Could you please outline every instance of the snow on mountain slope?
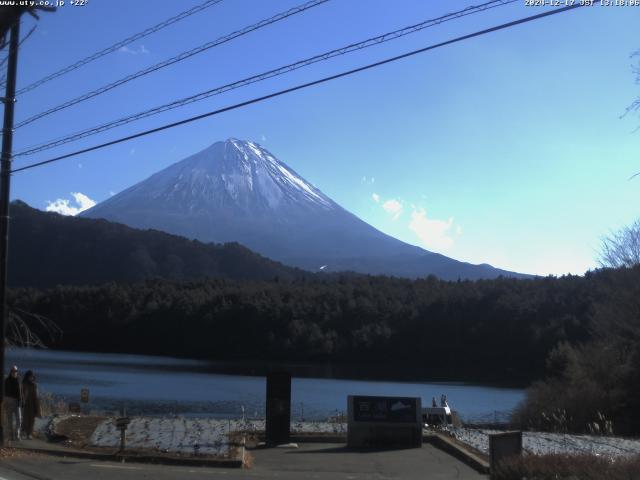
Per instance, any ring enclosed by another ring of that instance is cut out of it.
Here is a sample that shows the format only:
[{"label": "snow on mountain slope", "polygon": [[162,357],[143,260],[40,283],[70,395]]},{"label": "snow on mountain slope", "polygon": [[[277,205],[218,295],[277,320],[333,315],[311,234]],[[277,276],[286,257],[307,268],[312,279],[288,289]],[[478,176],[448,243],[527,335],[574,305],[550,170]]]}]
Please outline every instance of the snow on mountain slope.
[{"label": "snow on mountain slope", "polygon": [[138,228],[152,228],[204,241],[221,242],[236,241],[270,258],[311,270],[332,271],[346,269],[367,273],[382,273],[413,277],[434,273],[443,278],[489,278],[510,273],[487,266],[477,266],[456,261],[404,243],[377,230],[341,207],[259,144],[232,138],[213,145],[175,164],[84,212],[83,216],[111,220]]}]

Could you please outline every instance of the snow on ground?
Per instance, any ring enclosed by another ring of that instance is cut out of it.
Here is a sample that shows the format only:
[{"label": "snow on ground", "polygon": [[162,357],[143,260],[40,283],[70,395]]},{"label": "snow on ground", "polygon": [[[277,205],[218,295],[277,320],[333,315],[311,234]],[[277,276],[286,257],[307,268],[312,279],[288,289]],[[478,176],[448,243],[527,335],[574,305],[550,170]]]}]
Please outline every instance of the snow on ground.
[{"label": "snow on ground", "polygon": [[[291,433],[312,433],[335,434],[342,434],[346,435],[347,431],[347,424],[345,423],[326,422],[318,421],[315,422],[291,421]],[[264,420],[248,420],[245,429],[247,431],[265,431],[265,424]]]},{"label": "snow on ground", "polygon": [[49,425],[52,420],[52,418],[48,416],[44,417],[40,417],[35,419],[34,426],[34,433],[39,434],[43,435],[42,436],[46,435],[47,431]]},{"label": "snow on ground", "polygon": [[[263,432],[265,428],[265,420],[218,419],[182,417],[132,417],[127,430],[127,447],[134,449],[149,449],[174,453],[225,456],[229,454],[229,434],[236,432]],[[610,457],[640,455],[640,439],[537,432],[523,432],[523,446],[526,451],[533,454],[563,453],[572,454],[592,454]],[[116,427],[114,417],[101,422],[89,440],[91,446],[118,448],[120,443],[120,432]],[[489,451],[489,435],[498,431],[492,430],[461,428],[454,428],[451,432],[459,440],[487,455]],[[347,434],[347,424],[330,422],[307,422],[295,421],[291,423],[291,433],[306,433]],[[48,429],[54,429],[56,421],[61,421],[64,417],[36,419],[36,431],[44,432]]]},{"label": "snow on ground", "polygon": [[[177,417],[179,418],[155,417],[133,417],[126,431],[126,442],[127,448],[136,449],[150,449],[173,453],[224,456],[229,455],[229,433],[237,430],[240,422],[236,420],[227,421],[223,420]],[[94,432],[90,440],[91,446],[104,447],[118,447],[120,443],[120,432],[116,427],[115,419],[109,419],[100,424]]]},{"label": "snow on ground", "polygon": [[[138,449],[151,449],[174,453],[224,456],[229,454],[229,433],[242,432],[264,431],[265,425],[263,420],[227,420],[203,418],[167,417],[133,417],[127,429],[127,448]],[[100,447],[118,447],[120,443],[120,431],[116,428],[115,419],[108,419],[99,425],[91,437],[90,445]],[[292,422],[291,429],[293,433],[346,433],[346,424],[341,424],[322,422]]]},{"label": "snow on ground", "polygon": [[[538,432],[523,432],[523,447],[525,451],[534,454],[549,454],[553,453],[572,454],[593,454],[611,457],[636,455],[640,454],[640,440],[610,437]],[[489,434],[501,432],[491,430],[456,428],[451,431],[457,439],[488,455],[489,451]]]}]

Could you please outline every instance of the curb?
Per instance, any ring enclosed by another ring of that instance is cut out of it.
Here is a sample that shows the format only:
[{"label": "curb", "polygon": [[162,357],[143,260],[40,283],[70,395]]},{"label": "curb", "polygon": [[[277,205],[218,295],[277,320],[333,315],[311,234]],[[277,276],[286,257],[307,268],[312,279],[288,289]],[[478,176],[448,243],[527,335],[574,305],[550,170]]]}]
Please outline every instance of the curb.
[{"label": "curb", "polygon": [[[289,437],[289,442],[294,443],[346,443],[347,439],[346,434],[323,434],[306,433],[304,434],[291,434]],[[262,433],[256,436],[260,442],[266,442],[266,436]]]},{"label": "curb", "polygon": [[465,449],[447,437],[437,433],[427,435],[423,435],[423,442],[428,443],[453,456],[478,472],[482,474],[490,474],[490,467],[488,462],[477,455]]},{"label": "curb", "polygon": [[296,443],[346,443],[346,435],[290,435],[290,441]]},{"label": "curb", "polygon": [[89,452],[74,450],[64,450],[21,447],[16,448],[16,450],[46,455],[87,459],[101,461],[144,463],[179,466],[217,467],[226,468],[243,468],[245,460],[245,449],[244,444],[241,444],[239,458],[229,459],[196,458],[149,455],[121,454],[116,453],[112,454],[107,453]]}]

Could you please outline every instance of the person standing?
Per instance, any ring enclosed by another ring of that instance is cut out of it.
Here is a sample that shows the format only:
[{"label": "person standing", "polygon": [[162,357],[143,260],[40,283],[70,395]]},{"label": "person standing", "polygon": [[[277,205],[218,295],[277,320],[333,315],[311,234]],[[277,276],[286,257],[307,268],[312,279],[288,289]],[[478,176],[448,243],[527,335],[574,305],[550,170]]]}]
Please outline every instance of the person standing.
[{"label": "person standing", "polygon": [[6,417],[8,421],[9,430],[12,440],[20,440],[21,420],[21,405],[22,399],[20,382],[18,374],[18,368],[14,365],[11,369],[9,375],[6,377],[4,386],[5,390],[5,395],[4,402],[6,410]]},{"label": "person standing", "polygon": [[25,373],[22,386],[23,411],[22,430],[28,440],[32,438],[35,420],[36,418],[41,416],[41,412],[35,374],[30,370]]}]

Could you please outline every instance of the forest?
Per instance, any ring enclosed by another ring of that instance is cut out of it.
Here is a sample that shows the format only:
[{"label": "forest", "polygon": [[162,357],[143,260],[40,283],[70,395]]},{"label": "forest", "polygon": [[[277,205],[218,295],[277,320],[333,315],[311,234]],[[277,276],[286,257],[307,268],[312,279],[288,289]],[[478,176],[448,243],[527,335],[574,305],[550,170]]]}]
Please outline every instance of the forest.
[{"label": "forest", "polygon": [[9,308],[43,316],[55,322],[64,333],[51,341],[52,348],[168,355],[224,360],[266,360],[411,364],[417,374],[430,375],[434,373],[481,379],[510,379],[528,383],[545,375],[548,354],[560,344],[578,345],[590,339],[620,294],[640,284],[640,268],[618,270],[606,269],[579,276],[552,277],[524,280],[503,278],[492,280],[447,282],[431,277],[415,280],[355,275],[337,275],[287,281],[240,281],[213,279],[189,282],[151,280],[135,283],[111,283],[100,286],[60,286],[48,289],[19,288],[10,291]]}]

